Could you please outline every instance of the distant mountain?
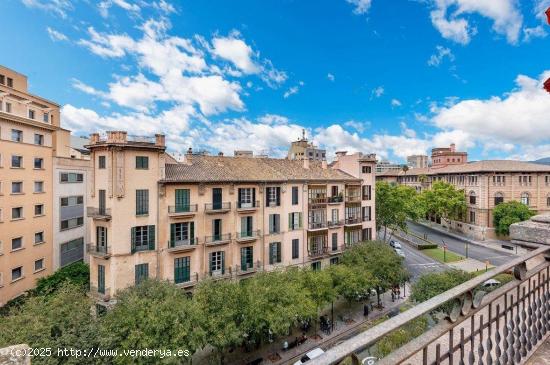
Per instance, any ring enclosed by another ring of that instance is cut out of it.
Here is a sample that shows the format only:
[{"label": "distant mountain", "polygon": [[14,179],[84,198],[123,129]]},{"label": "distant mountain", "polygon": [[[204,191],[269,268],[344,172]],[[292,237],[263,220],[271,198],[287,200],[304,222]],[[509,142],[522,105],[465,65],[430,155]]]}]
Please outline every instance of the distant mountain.
[{"label": "distant mountain", "polygon": [[545,164],[550,165],[550,157],[545,157],[547,158],[542,158],[532,162],[540,164]]}]

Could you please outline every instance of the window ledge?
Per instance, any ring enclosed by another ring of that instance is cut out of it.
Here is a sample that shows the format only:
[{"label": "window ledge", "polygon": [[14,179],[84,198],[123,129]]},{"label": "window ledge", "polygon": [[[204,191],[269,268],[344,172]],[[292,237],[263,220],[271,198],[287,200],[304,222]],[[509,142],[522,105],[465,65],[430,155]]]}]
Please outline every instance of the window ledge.
[{"label": "window ledge", "polygon": [[33,170],[47,170],[44,168],[33,168]]},{"label": "window ledge", "polygon": [[20,251],[25,249],[25,247],[19,247],[21,248],[13,249],[10,251],[11,253]]},{"label": "window ledge", "polygon": [[9,194],[13,196],[21,195],[25,195],[25,193],[24,192],[14,193],[13,192]]},{"label": "window ledge", "polygon": [[24,170],[26,168],[22,167],[12,167],[14,166],[10,167],[10,169],[20,170]]},{"label": "window ledge", "polygon": [[33,218],[43,217],[46,215],[44,214],[40,214],[38,215],[34,215]]},{"label": "window ledge", "polygon": [[35,192],[32,194],[43,194],[47,193],[44,191],[40,191],[42,192]]},{"label": "window ledge", "polygon": [[11,219],[12,223],[14,221],[20,221],[26,219],[23,217],[19,218],[13,218]]},{"label": "window ledge", "polygon": [[36,242],[32,245],[34,246],[38,246],[46,243],[46,241],[42,241],[40,242]]},{"label": "window ledge", "polygon": [[36,274],[41,272],[47,269],[44,267],[38,270],[33,271],[33,274]]},{"label": "window ledge", "polygon": [[145,214],[136,214],[136,217],[147,217],[150,215],[147,213]]},{"label": "window ledge", "polygon": [[16,279],[11,281],[10,284],[13,284],[19,281],[24,279],[25,277],[23,274],[22,276]]}]

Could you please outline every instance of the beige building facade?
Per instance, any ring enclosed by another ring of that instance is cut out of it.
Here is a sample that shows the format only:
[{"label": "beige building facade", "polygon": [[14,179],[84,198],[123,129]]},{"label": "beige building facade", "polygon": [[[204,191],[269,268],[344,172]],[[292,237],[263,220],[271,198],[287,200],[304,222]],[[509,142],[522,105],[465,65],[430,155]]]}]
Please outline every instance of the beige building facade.
[{"label": "beige building facade", "polygon": [[93,166],[90,181],[88,216],[91,220],[89,245],[92,292],[100,299],[109,302],[117,291],[150,276],[174,282],[183,288],[190,289],[200,280],[208,277],[237,280],[261,271],[290,266],[308,266],[318,269],[335,262],[346,247],[362,239],[375,239],[374,204],[374,176],[375,156],[359,154],[339,157],[330,167],[325,162],[268,158],[212,156],[187,154],[182,162],[177,162],[165,153],[164,136],[158,135],[150,139],[132,137],[123,132],[108,132],[106,138],[93,134],[89,147]]},{"label": "beige building facade", "polygon": [[69,132],[60,128],[60,118],[59,105],[43,98],[29,93],[27,86],[27,77],[0,65],[0,306],[15,298],[34,286],[37,279],[51,273],[53,268],[52,254],[53,238],[52,216],[53,212],[53,160],[55,156],[64,155],[69,150],[59,142],[67,138]]}]

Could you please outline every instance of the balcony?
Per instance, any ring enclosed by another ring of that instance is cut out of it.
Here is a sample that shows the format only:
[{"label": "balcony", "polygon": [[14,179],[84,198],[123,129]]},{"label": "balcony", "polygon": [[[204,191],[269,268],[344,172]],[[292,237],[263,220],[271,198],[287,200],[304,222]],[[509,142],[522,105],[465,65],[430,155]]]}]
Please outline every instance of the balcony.
[{"label": "balcony", "polygon": [[308,247],[308,256],[313,259],[325,256],[328,252],[328,250],[329,250],[327,246],[322,246],[320,247]]},{"label": "balcony", "polygon": [[361,195],[359,194],[355,195],[347,195],[345,199],[345,202],[348,203],[360,203],[361,201]]},{"label": "balcony", "polygon": [[327,204],[327,197],[323,196],[319,196],[321,197],[309,198],[309,201],[308,199],[309,206],[316,207],[323,206]]},{"label": "balcony", "polygon": [[219,203],[206,203],[205,206],[205,213],[208,214],[228,213],[231,209],[231,203],[229,202],[221,202]]},{"label": "balcony", "polygon": [[256,240],[260,237],[260,230],[254,230],[256,231],[237,232],[236,235],[236,241],[240,243],[252,242]]},{"label": "balcony", "polygon": [[195,249],[197,247],[198,243],[198,238],[194,238],[181,240],[177,240],[169,242],[168,252],[174,252],[172,253],[190,251]]},{"label": "balcony", "polygon": [[183,282],[177,283],[175,283],[176,286],[183,289],[190,288],[194,286],[198,283],[199,279],[199,274],[195,272],[196,273],[191,274],[189,278],[189,280]]},{"label": "balcony", "polygon": [[259,271],[261,271],[262,266],[261,261],[257,261],[252,265],[250,266],[248,265],[244,267],[241,265],[237,265],[235,271],[237,276],[240,276],[247,275],[255,273]]},{"label": "balcony", "polygon": [[219,280],[228,279],[232,277],[233,273],[232,267],[229,267],[229,268],[221,270],[211,271],[207,274],[207,278],[208,276],[214,280]]},{"label": "balcony", "polygon": [[359,217],[352,217],[350,218],[346,218],[345,221],[345,225],[349,226],[354,225],[362,224],[362,219]]},{"label": "balcony", "polygon": [[231,233],[227,233],[229,234],[223,234],[211,236],[206,236],[205,239],[205,244],[206,246],[210,246],[221,245],[229,243],[231,240]]},{"label": "balcony", "polygon": [[337,220],[335,221],[328,221],[327,224],[328,228],[331,229],[337,228],[343,226],[344,224],[344,220]]},{"label": "balcony", "polygon": [[171,217],[187,217],[194,216],[196,213],[198,209],[198,205],[196,204],[191,204],[187,205],[181,205],[169,206],[168,209],[168,215]]},{"label": "balcony", "polygon": [[101,246],[93,243],[91,244],[87,244],[87,252],[94,257],[103,258],[108,259],[111,255],[111,248],[108,246]]},{"label": "balcony", "polygon": [[329,205],[333,205],[342,203],[343,201],[344,200],[342,195],[337,195],[339,196],[335,196],[329,197],[327,198],[327,202]]},{"label": "balcony", "polygon": [[332,247],[334,246],[329,247],[328,252],[329,255],[336,255],[340,254],[346,249],[346,245],[339,245],[335,247]]},{"label": "balcony", "polygon": [[327,222],[325,221],[323,222],[310,222],[308,225],[308,230],[312,231],[315,230],[319,230],[326,229],[327,227]]},{"label": "balcony", "polygon": [[90,291],[89,293],[92,298],[99,301],[102,301],[106,302],[110,301],[111,297],[111,293],[110,288],[103,288],[103,290],[99,291],[97,287],[93,286],[90,287]]},{"label": "balcony", "polygon": [[[538,350],[540,345],[548,341],[550,309],[549,300],[549,278],[550,262],[548,258],[550,246],[538,246],[539,248],[457,286],[371,328],[333,347],[320,357],[315,359],[316,365],[329,365],[351,360],[353,364],[458,364],[466,363],[485,364],[538,364],[537,355],[544,357]],[[377,342],[415,320],[420,319],[428,313],[436,311],[445,303],[452,303],[445,319],[441,320],[425,332],[381,359],[373,357]],[[515,279],[491,291],[481,287],[483,283],[500,274],[512,271]],[[534,358],[528,359],[534,353]]]},{"label": "balcony", "polygon": [[111,220],[111,209],[109,208],[103,208],[87,207],[87,217],[92,218],[98,220],[102,220],[106,221]]},{"label": "balcony", "polygon": [[237,211],[241,213],[247,212],[254,211],[258,209],[260,205],[260,201],[244,202],[237,201],[236,203],[237,207]]}]

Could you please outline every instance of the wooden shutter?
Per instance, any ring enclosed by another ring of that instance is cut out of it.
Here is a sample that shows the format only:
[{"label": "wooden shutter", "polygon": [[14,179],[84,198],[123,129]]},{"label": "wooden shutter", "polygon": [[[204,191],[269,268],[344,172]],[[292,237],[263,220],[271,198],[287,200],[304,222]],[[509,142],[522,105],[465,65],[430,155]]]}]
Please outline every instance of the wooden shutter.
[{"label": "wooden shutter", "polygon": [[276,245],[277,251],[277,262],[281,262],[281,244],[279,241]]},{"label": "wooden shutter", "polygon": [[253,207],[256,207],[256,203],[255,188],[252,188],[252,199]]},{"label": "wooden shutter", "polygon": [[209,253],[208,255],[209,265],[208,263],[209,267],[209,274],[211,277],[212,273],[212,253]]},{"label": "wooden shutter", "polygon": [[241,248],[241,269],[242,271],[246,271],[247,267],[246,260],[245,254],[246,256],[246,248],[242,247],[244,248]]},{"label": "wooden shutter", "polygon": [[288,216],[288,226],[289,230],[292,230],[293,228],[293,218],[292,220],[293,216],[293,213],[289,213]]},{"label": "wooden shutter", "polygon": [[170,224],[170,247],[174,247],[175,243],[176,228],[176,224],[175,223],[171,223],[173,224]]},{"label": "wooden shutter", "polygon": [[225,274],[225,251],[221,251],[221,259],[222,271],[222,275]]},{"label": "wooden shutter", "polygon": [[280,197],[281,189],[280,187],[276,187],[276,205],[279,206],[280,206]]},{"label": "wooden shutter", "polygon": [[280,231],[280,214],[276,214],[274,215],[275,223],[274,221],[276,232],[279,233]]},{"label": "wooden shutter", "polygon": [[148,241],[150,251],[155,249],[155,225],[149,225],[148,228]]},{"label": "wooden shutter", "polygon": [[188,237],[191,244],[195,244],[194,229],[194,222],[189,222],[189,237]]},{"label": "wooden shutter", "polygon": [[302,228],[302,212],[300,212],[298,213],[299,221],[299,228]]},{"label": "wooden shutter", "polygon": [[272,265],[273,263],[273,257],[274,259],[273,250],[274,243],[270,243],[269,248],[269,264]]},{"label": "wooden shutter", "polygon": [[265,202],[266,206],[269,206],[269,197],[271,189],[272,188],[269,187],[265,188]]},{"label": "wooden shutter", "polygon": [[136,227],[132,227],[131,230],[131,252],[134,253],[135,251],[136,232]]}]

